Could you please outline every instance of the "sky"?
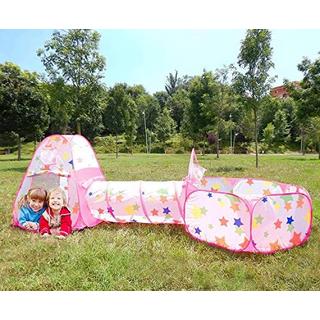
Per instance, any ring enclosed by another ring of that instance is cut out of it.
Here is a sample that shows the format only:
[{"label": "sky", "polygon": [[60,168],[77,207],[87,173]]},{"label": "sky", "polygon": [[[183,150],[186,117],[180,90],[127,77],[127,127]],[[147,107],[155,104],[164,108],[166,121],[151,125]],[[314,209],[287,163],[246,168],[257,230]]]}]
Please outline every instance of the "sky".
[{"label": "sky", "polygon": [[[242,40],[244,40],[247,28],[240,29],[96,29],[101,35],[99,46],[100,53],[106,58],[106,68],[104,81],[109,88],[116,83],[141,84],[150,94],[164,90],[167,76],[177,70],[179,76],[187,75],[191,76],[200,75],[204,69],[213,71],[231,63],[236,64]],[[273,49],[272,59],[275,67],[270,74],[279,76],[273,86],[282,85],[284,77],[290,81],[302,79],[302,73],[298,71],[297,66],[305,55],[312,60],[319,57],[320,45],[320,29],[270,29],[272,33],[271,45]],[[0,29],[0,63],[10,61],[18,65],[23,69],[44,73],[44,68],[39,58],[36,54],[37,49],[42,48],[45,42],[51,39],[53,29]]]}]

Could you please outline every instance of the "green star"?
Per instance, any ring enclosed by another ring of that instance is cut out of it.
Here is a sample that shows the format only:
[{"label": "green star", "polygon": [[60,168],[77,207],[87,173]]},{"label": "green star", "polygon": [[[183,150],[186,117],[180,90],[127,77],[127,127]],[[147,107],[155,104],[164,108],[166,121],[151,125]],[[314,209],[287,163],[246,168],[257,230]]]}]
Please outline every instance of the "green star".
[{"label": "green star", "polygon": [[209,224],[208,227],[209,229],[213,229],[213,225],[211,224]]},{"label": "green star", "polygon": [[139,207],[136,203],[134,206],[133,204],[133,209],[137,211],[138,211]]},{"label": "green star", "polygon": [[269,235],[269,233],[268,232],[264,232],[264,237],[268,237]]},{"label": "green star", "polygon": [[201,210],[201,214],[204,215],[206,214],[207,210],[205,207],[203,207],[199,210]]},{"label": "green star", "polygon": [[168,193],[167,189],[163,188],[159,189],[158,188],[157,192],[162,195],[168,195]]},{"label": "green star", "polygon": [[245,232],[241,229],[243,228],[236,228],[235,232],[239,235],[241,236],[243,232],[244,233]]},{"label": "green star", "polygon": [[290,195],[286,195],[288,196],[280,196],[281,199],[285,201],[283,202],[293,201],[293,197]]},{"label": "green star", "polygon": [[255,222],[258,224],[262,224],[262,222],[264,218],[264,216],[263,218],[260,214],[259,216],[255,217]]},{"label": "green star", "polygon": [[294,226],[291,224],[289,224],[288,227],[287,231],[292,232],[294,230]]}]

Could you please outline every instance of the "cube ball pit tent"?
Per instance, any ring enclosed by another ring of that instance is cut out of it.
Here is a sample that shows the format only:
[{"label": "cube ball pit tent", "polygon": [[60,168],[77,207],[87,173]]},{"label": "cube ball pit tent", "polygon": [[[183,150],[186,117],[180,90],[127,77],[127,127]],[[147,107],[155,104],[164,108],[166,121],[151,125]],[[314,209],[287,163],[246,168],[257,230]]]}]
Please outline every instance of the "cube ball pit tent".
[{"label": "cube ball pit tent", "polygon": [[13,210],[13,224],[19,227],[17,201],[32,187],[40,186],[49,189],[60,185],[66,192],[74,230],[95,226],[102,221],[112,223],[137,223],[176,224],[183,225],[187,233],[194,239],[235,252],[248,252],[268,254],[298,246],[306,242],[311,234],[312,216],[312,204],[310,194],[302,187],[271,181],[248,178],[237,178],[204,176],[205,170],[199,164],[193,149],[189,164],[188,174],[182,181],[107,181],[105,178],[90,144],[85,138],[79,135],[70,136],[54,135],[44,139],[38,147],[32,159],[18,191]]}]

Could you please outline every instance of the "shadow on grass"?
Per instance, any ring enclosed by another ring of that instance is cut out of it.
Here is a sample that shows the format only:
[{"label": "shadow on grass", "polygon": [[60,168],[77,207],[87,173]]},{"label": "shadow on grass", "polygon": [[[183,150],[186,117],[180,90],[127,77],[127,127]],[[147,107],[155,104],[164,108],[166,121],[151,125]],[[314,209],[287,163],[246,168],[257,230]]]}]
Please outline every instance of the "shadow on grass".
[{"label": "shadow on grass", "polygon": [[279,160],[284,161],[285,159],[285,161],[289,160],[290,161],[318,161],[319,163],[320,159],[316,158],[282,158]]},{"label": "shadow on grass", "polygon": [[234,166],[223,166],[225,167],[220,167],[215,170],[217,172],[225,172],[240,171],[244,171],[245,169],[244,167]]},{"label": "shadow on grass", "polygon": [[11,158],[7,159],[4,159],[0,158],[0,162],[11,162],[16,161],[14,162],[25,161],[29,161],[32,159],[30,158],[22,158],[21,160],[15,159],[17,158],[9,159]]},{"label": "shadow on grass", "polygon": [[27,167],[24,167],[20,168],[4,168],[0,169],[0,172],[19,172],[24,173],[27,169]]}]

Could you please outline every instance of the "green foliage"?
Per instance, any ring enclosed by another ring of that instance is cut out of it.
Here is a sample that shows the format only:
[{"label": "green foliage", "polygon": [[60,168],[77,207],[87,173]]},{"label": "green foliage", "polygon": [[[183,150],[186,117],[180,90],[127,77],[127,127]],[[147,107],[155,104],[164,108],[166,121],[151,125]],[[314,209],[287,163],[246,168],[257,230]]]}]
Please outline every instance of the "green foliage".
[{"label": "green foliage", "polygon": [[[45,130],[47,129],[49,120],[48,113],[48,107],[46,97],[41,90],[39,78],[37,74],[26,71],[22,71],[18,66],[7,61],[5,64],[0,64],[0,116],[1,120],[0,133],[8,133],[12,132],[16,134],[18,146],[20,148],[21,137],[33,140],[37,140],[41,138]],[[18,155],[18,159],[20,159],[21,155],[19,151]]]},{"label": "green foliage", "polygon": [[268,125],[264,128],[263,133],[263,141],[268,145],[266,146],[271,147],[274,141],[275,137],[275,128],[273,124],[272,123],[268,123]]},{"label": "green foliage", "polygon": [[289,134],[290,130],[288,126],[287,118],[286,113],[284,110],[280,109],[275,113],[273,122],[274,126],[274,130],[275,140],[277,142],[287,142],[289,139]]},{"label": "green foliage", "polygon": [[234,80],[234,85],[237,90],[242,96],[243,99],[249,110],[253,111],[254,124],[255,128],[254,129],[256,161],[256,167],[258,167],[258,121],[257,114],[262,100],[269,92],[273,79],[269,77],[268,73],[270,68],[275,67],[271,59],[272,55],[271,38],[271,32],[266,29],[251,29],[247,31],[245,39],[242,41],[240,51],[238,58],[238,66],[243,69],[243,73],[236,70]]},{"label": "green foliage", "polygon": [[[103,72],[105,69],[105,58],[99,54],[98,47],[100,36],[99,32],[86,29],[72,29],[65,31],[54,31],[50,40],[46,42],[43,49],[39,49],[37,53],[45,67],[50,80],[54,83],[63,78],[64,83],[70,85],[71,89],[68,95],[69,104],[74,104],[74,111],[72,115],[77,125],[77,130],[80,134],[80,124],[84,123],[85,133],[90,137],[101,131],[101,110],[98,102],[100,90],[100,81],[103,77]],[[89,128],[98,128],[94,131],[90,133]],[[96,122],[90,127],[90,119]]]},{"label": "green foliage", "polygon": [[175,132],[175,123],[170,114],[170,111],[166,108],[164,108],[164,109],[160,115],[157,119],[155,125],[155,133],[158,141],[163,142],[169,139]]}]

